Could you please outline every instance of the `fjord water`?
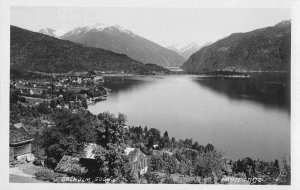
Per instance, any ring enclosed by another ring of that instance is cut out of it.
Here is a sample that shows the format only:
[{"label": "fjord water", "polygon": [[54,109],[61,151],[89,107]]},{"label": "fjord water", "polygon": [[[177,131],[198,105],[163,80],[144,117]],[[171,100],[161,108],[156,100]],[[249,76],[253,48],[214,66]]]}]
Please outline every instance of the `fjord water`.
[{"label": "fjord water", "polygon": [[192,138],[205,146],[208,142],[212,144],[219,150],[224,151],[227,156],[233,159],[238,159],[248,156],[254,159],[270,160],[279,159],[285,154],[290,155],[290,100],[289,87],[287,78],[280,73],[270,74],[252,74],[250,78],[238,78],[234,79],[210,78],[198,76],[179,76],[119,77],[106,78],[105,86],[111,89],[111,93],[106,100],[89,106],[89,110],[94,114],[98,114],[106,111],[114,113],[122,113],[127,114],[128,124],[131,125],[160,129],[162,134],[167,130],[170,137],[181,138]]}]

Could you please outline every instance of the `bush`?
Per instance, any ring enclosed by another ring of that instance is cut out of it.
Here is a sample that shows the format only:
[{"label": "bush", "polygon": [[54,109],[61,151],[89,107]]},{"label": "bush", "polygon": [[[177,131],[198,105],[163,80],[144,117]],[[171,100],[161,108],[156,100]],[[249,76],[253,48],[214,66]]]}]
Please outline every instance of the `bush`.
[{"label": "bush", "polygon": [[44,168],[46,169],[41,169],[41,170],[35,173],[36,179],[40,180],[45,181],[53,182],[54,180],[54,174],[53,170],[48,169]]},{"label": "bush", "polygon": [[144,176],[147,181],[148,184],[156,184],[160,183],[160,179],[158,175],[159,174],[148,172],[144,175]]}]

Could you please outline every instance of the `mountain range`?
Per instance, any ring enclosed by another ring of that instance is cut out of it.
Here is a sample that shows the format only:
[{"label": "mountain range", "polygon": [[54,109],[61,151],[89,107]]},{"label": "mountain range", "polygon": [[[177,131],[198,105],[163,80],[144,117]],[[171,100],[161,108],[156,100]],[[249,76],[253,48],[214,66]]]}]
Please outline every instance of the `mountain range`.
[{"label": "mountain range", "polygon": [[117,25],[96,24],[92,26],[80,27],[74,29],[61,36],[60,35],[60,39],[68,40],[77,43],[90,47],[100,48],[112,51],[118,53],[126,54],[133,59],[143,63],[151,63],[156,64],[160,66],[167,67],[181,66],[185,61],[183,57],[179,55],[175,52],[161,46],[151,41],[136,34],[129,30]]},{"label": "mountain range", "polygon": [[247,71],[289,71],[290,67],[291,47],[291,20],[287,21],[283,21],[271,27],[267,27],[244,33],[235,33],[212,44],[204,47],[190,56],[190,57],[181,67],[182,69],[192,73],[199,73],[204,72],[225,70],[226,71],[238,71],[242,72]]},{"label": "mountain range", "polygon": [[99,70],[102,71],[122,71],[129,73],[150,74],[154,72],[169,72],[168,70],[154,64],[144,64],[131,58],[124,54],[119,54],[111,51],[98,48],[87,47],[79,44],[45,35],[20,28],[15,26],[10,26],[11,38],[11,47],[10,51],[11,69],[21,70],[25,71],[27,70],[47,72],[58,72],[81,71]]}]

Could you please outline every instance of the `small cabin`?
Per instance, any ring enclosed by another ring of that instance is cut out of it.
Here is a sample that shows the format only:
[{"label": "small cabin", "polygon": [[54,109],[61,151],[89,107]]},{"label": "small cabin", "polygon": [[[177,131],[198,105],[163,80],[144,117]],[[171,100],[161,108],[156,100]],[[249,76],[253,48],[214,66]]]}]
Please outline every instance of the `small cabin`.
[{"label": "small cabin", "polygon": [[34,159],[32,154],[31,153],[31,145],[33,140],[34,140],[30,135],[22,123],[16,123],[18,124],[10,125],[10,130],[9,149],[9,155],[10,161],[17,160],[26,159],[26,161],[31,161]]},{"label": "small cabin", "polygon": [[[148,160],[146,155],[138,148],[126,148],[125,150],[125,154],[128,155],[129,159],[129,160],[131,163],[132,169],[134,174],[138,174],[142,175],[146,173],[148,170]],[[126,151],[126,149],[128,150],[130,151]]]},{"label": "small cabin", "polygon": [[87,143],[82,153],[79,157],[70,156],[65,154],[56,167],[55,170],[57,172],[66,174],[70,176],[86,176],[93,175],[94,170],[96,169],[95,167],[97,163],[96,159],[95,158],[94,152],[98,145],[93,143]]}]

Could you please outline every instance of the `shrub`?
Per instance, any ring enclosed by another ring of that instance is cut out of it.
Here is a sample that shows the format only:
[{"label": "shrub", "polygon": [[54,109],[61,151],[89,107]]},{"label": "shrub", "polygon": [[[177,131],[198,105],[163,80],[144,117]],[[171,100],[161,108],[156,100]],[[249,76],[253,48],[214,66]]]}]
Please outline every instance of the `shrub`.
[{"label": "shrub", "polygon": [[45,181],[53,182],[54,180],[54,174],[53,170],[48,169],[44,168],[46,169],[41,169],[41,170],[35,173],[36,179],[40,180]]}]

